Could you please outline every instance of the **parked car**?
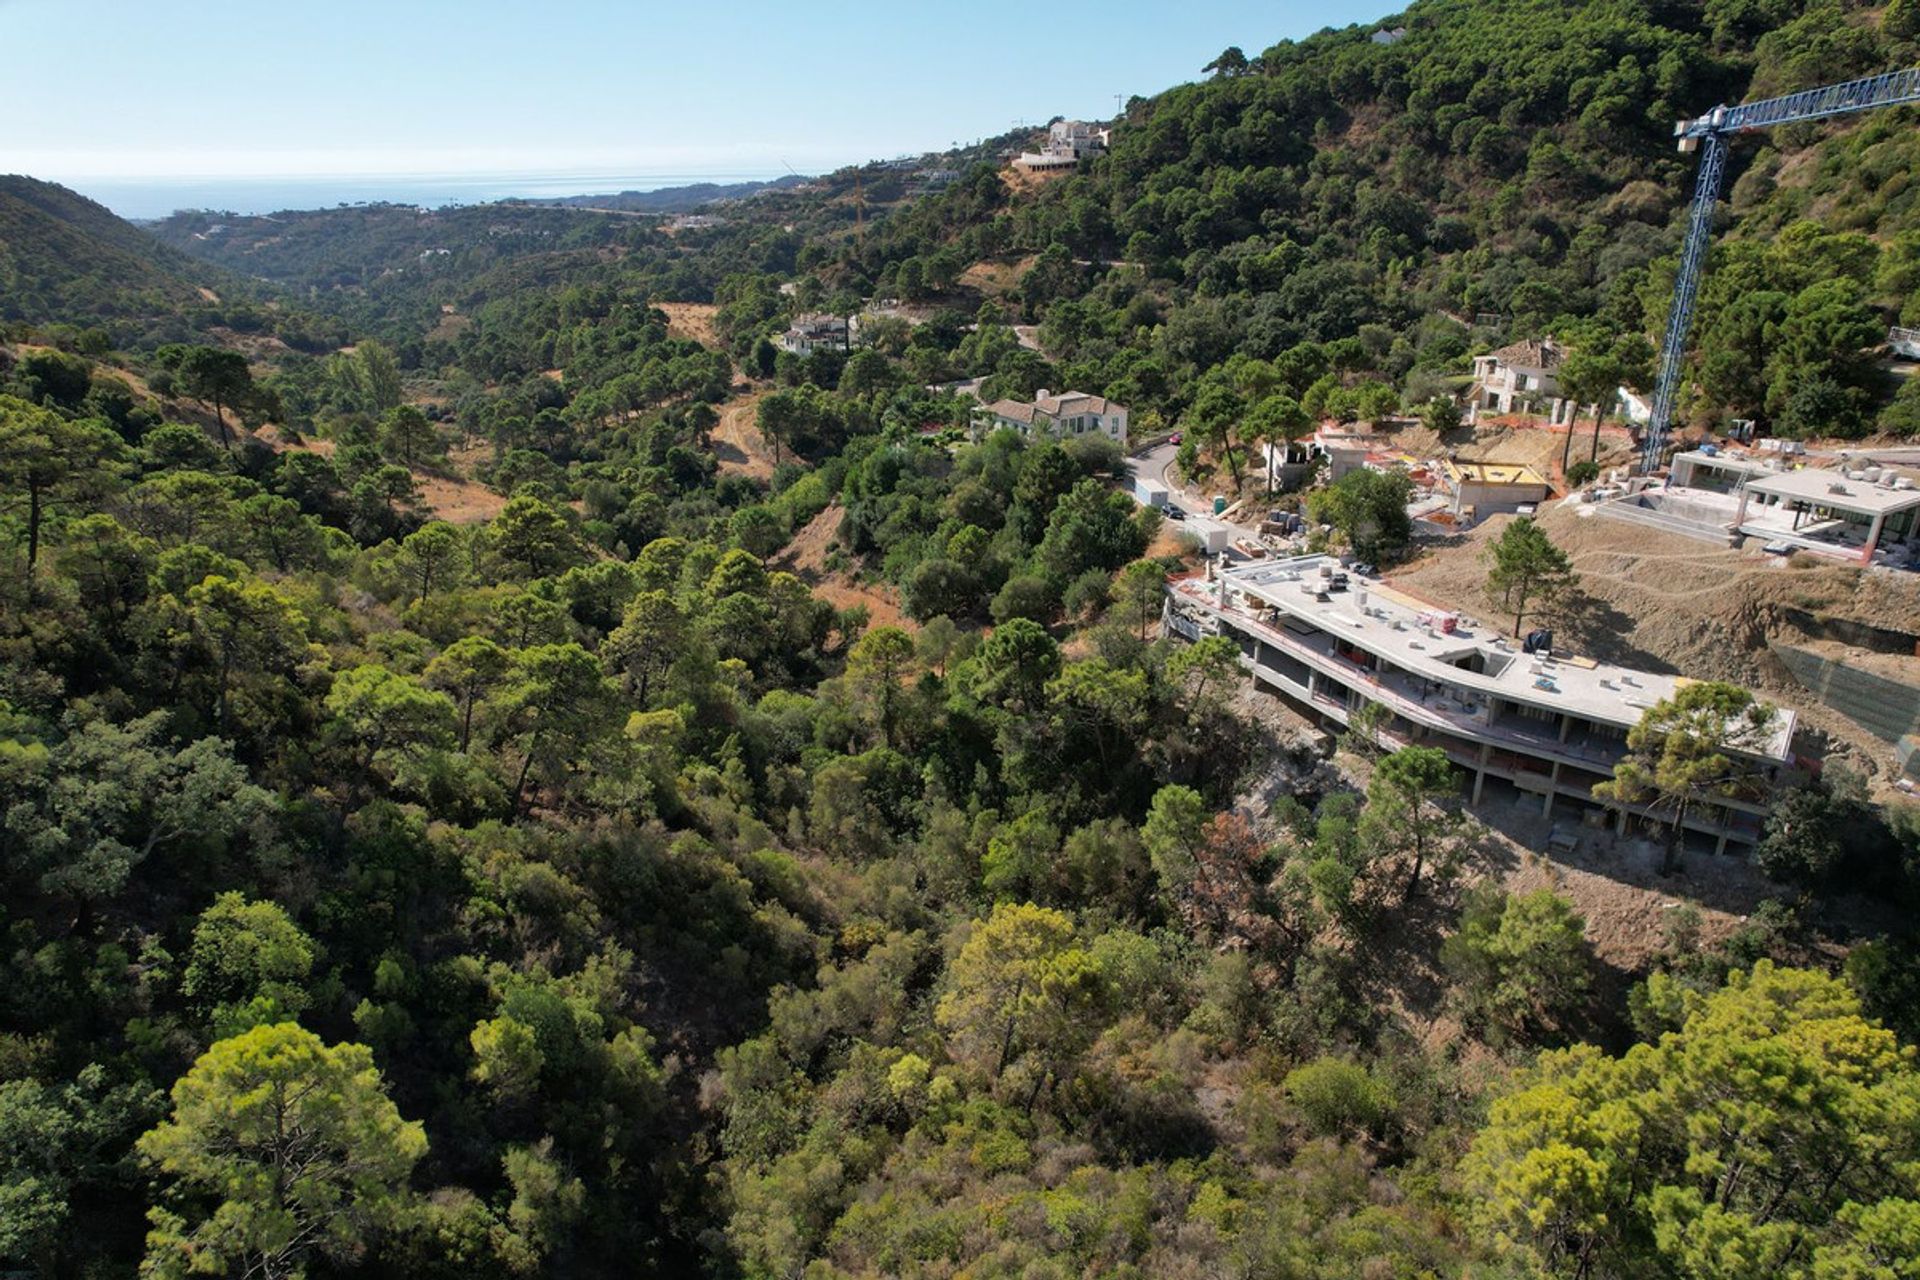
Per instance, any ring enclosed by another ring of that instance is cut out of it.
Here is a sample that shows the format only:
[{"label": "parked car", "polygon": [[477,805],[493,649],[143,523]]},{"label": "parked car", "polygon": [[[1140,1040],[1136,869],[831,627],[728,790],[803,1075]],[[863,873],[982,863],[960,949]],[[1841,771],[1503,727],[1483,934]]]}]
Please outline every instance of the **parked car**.
[{"label": "parked car", "polygon": [[1375,576],[1376,570],[1375,566],[1369,562],[1357,562],[1350,565],[1351,572],[1359,576],[1369,578]]},{"label": "parked car", "polygon": [[1179,432],[1174,432],[1169,438],[1169,443],[1179,447],[1183,442],[1183,433]]},{"label": "parked car", "polygon": [[1178,521],[1186,519],[1186,514],[1182,508],[1174,505],[1168,505],[1164,510],[1164,514],[1167,519]]}]

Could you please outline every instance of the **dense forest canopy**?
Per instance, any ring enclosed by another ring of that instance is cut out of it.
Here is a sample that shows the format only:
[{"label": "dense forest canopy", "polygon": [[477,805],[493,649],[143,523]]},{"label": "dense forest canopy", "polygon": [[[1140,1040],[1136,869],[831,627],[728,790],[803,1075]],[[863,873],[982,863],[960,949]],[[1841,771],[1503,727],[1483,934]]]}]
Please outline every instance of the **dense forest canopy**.
[{"label": "dense forest canopy", "polygon": [[[53,1276],[1376,1276],[1909,1278],[1920,1255],[1920,937],[1845,897],[1862,888],[1907,919],[1920,895],[1920,818],[1872,803],[1842,769],[1782,801],[1758,853],[1778,895],[1725,929],[1676,896],[1632,970],[1613,962],[1552,874],[1510,892],[1480,868],[1498,842],[1462,805],[1444,752],[1349,735],[1333,761],[1280,739],[1244,704],[1237,646],[1156,634],[1167,574],[1197,563],[1157,513],[1126,496],[1114,443],[968,433],[967,378],[988,398],[1073,386],[1131,404],[1136,434],[1184,427],[1183,464],[1247,480],[1245,448],[1334,419],[1422,412],[1440,427],[1473,351],[1551,330],[1579,350],[1581,386],[1646,385],[1690,170],[1669,137],[1678,116],[1915,60],[1920,9],[1763,0],[1677,4],[1430,0],[1382,23],[1216,60],[1207,79],[1127,104],[1108,153],[1051,182],[1008,182],[987,143],[936,193],[867,166],[728,205],[717,226],[536,205],[176,215],[147,234],[47,183],[0,181],[0,1267]],[[1703,302],[1687,411],[1821,436],[1920,427],[1920,403],[1888,396],[1870,354],[1889,320],[1919,321],[1909,112],[1744,142]],[[1355,552],[1404,540],[1405,483],[1368,473],[1307,503]],[[796,315],[879,300],[864,347],[797,356],[772,342]],[[1571,573],[1537,529],[1522,525],[1495,571],[1546,594]]]}]

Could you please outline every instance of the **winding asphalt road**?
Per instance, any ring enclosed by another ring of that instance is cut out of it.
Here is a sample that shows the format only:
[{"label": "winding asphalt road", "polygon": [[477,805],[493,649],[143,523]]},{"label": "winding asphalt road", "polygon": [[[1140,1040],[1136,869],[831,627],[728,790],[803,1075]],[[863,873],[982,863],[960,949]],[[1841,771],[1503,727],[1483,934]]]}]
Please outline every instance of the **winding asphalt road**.
[{"label": "winding asphalt road", "polygon": [[[1167,442],[1136,452],[1131,459],[1135,475],[1158,481],[1167,487],[1169,504],[1178,507],[1187,517],[1187,525],[1197,533],[1210,529],[1225,529],[1230,541],[1254,536],[1256,531],[1253,527],[1216,519],[1211,515],[1211,502],[1205,497],[1181,488],[1171,470],[1179,447]],[[1243,558],[1237,550],[1231,553],[1234,559]]]}]

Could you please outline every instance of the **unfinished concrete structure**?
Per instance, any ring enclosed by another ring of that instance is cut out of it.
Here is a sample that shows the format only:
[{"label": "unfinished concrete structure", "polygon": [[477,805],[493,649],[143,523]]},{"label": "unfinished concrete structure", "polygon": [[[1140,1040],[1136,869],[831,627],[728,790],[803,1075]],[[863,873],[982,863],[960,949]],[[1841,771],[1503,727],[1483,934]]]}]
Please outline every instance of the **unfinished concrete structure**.
[{"label": "unfinished concrete structure", "polygon": [[1666,485],[1632,486],[1629,492],[1600,506],[1600,513],[1723,544],[1755,538],[1774,550],[1795,550],[1852,561],[1862,566],[1912,567],[1920,553],[1920,485],[1909,471],[1861,459],[1845,460],[1835,469],[1795,466],[1791,456],[1780,452],[1738,452],[1703,447],[1674,456]]},{"label": "unfinished concrete structure", "polygon": [[1552,492],[1552,485],[1529,465],[1493,462],[1471,462],[1447,460],[1440,466],[1440,477],[1450,500],[1449,510],[1459,523],[1471,524],[1495,514],[1510,514],[1545,501]]},{"label": "unfinished concrete structure", "polygon": [[[1567,657],[1523,653],[1496,630],[1415,600],[1378,583],[1359,582],[1349,591],[1327,590],[1339,562],[1320,555],[1236,565],[1170,581],[1164,616],[1169,632],[1191,639],[1220,634],[1236,642],[1258,688],[1277,695],[1317,724],[1344,727],[1363,705],[1380,705],[1388,713],[1379,735],[1387,746],[1420,745],[1440,748],[1471,776],[1472,803],[1499,788],[1538,798],[1541,813],[1626,828],[1629,814],[1665,823],[1643,807],[1609,810],[1591,791],[1626,753],[1626,735],[1646,710],[1681,688],[1686,679]],[[1794,715],[1780,709],[1766,741],[1747,754],[1759,781],[1740,797],[1705,796],[1690,809],[1684,826],[1691,841],[1719,852],[1749,848],[1759,839],[1773,786],[1790,763]]]},{"label": "unfinished concrete structure", "polygon": [[1800,470],[1750,479],[1740,491],[1733,527],[1745,533],[1796,542],[1804,538],[1816,543],[1808,549],[1857,548],[1858,562],[1870,566],[1884,541],[1891,539],[1905,545],[1920,529],[1920,488],[1904,476],[1874,468],[1855,472]]}]

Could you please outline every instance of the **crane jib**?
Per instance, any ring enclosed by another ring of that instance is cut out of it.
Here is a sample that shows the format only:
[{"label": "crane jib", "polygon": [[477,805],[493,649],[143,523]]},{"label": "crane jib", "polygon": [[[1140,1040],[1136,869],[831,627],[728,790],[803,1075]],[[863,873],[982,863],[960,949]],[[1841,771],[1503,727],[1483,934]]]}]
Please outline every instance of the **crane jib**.
[{"label": "crane jib", "polygon": [[1920,102],[1920,68],[1911,68],[1730,107],[1722,105],[1695,119],[1679,122],[1674,131],[1685,151],[1704,144],[1662,349],[1659,379],[1648,424],[1641,469],[1646,474],[1658,468],[1685,359],[1686,344],[1706,260],[1714,210],[1724,179],[1727,143],[1730,136],[1774,126]]}]

